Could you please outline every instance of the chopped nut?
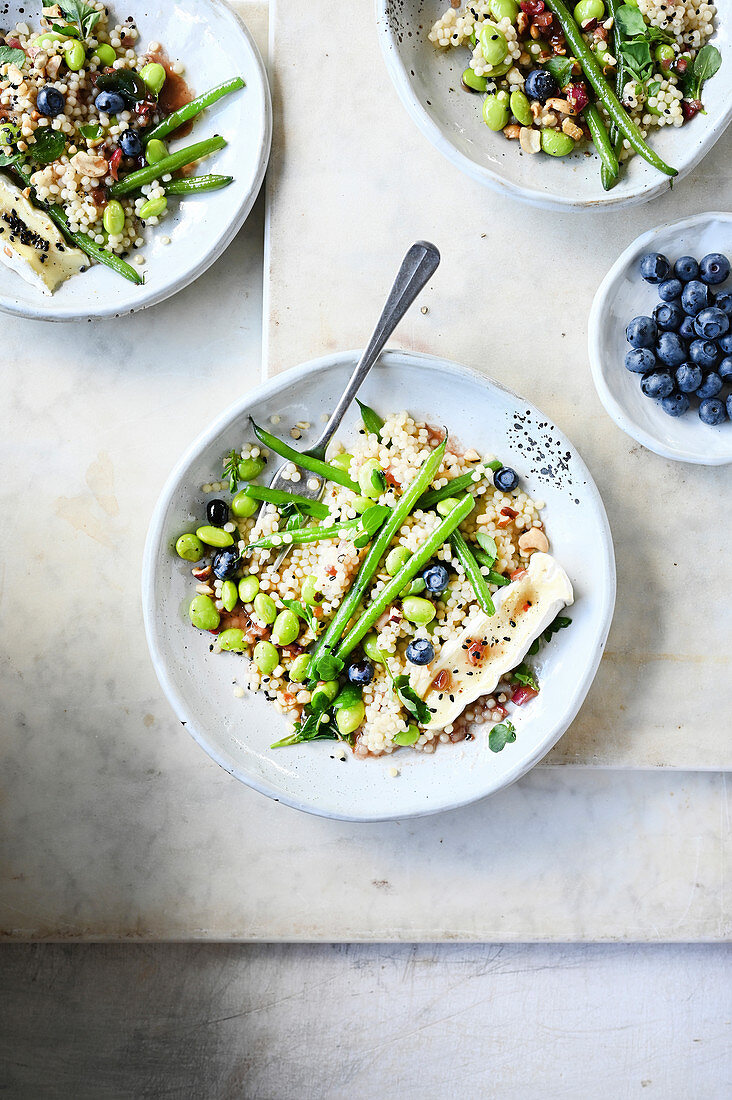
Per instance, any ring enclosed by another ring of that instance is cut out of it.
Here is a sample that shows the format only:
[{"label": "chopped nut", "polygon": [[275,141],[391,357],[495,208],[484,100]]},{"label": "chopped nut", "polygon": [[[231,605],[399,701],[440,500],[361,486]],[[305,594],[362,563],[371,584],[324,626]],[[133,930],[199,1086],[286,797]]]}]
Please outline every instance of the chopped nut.
[{"label": "chopped nut", "polygon": [[526,31],[529,25],[529,16],[523,11],[519,11],[517,18],[517,30],[519,35],[525,34]]},{"label": "chopped nut", "polygon": [[520,131],[521,127],[517,124],[509,124],[503,129],[503,133],[506,138],[510,140],[515,140],[519,138]]},{"label": "chopped nut", "polygon": [[566,99],[565,99],[555,97],[547,99],[547,106],[553,110],[565,115],[571,115],[575,113],[573,108]]},{"label": "chopped nut", "polygon": [[514,66],[506,73],[506,79],[509,84],[516,85],[524,85],[524,76],[516,66]]},{"label": "chopped nut", "polygon": [[583,137],[583,132],[579,126],[569,118],[565,118],[562,124],[562,131],[568,136],[577,141]]},{"label": "chopped nut", "polygon": [[87,176],[99,178],[105,176],[108,170],[108,165],[107,161],[104,157],[80,151],[71,158],[71,162],[78,171]]},{"label": "chopped nut", "polygon": [[552,111],[543,112],[541,119],[541,126],[544,128],[555,128],[557,124],[557,116]]},{"label": "chopped nut", "polygon": [[541,140],[539,131],[533,128],[527,127],[520,127],[519,140],[522,149],[527,153],[531,154],[538,153],[541,147]]},{"label": "chopped nut", "polygon": [[544,532],[537,528],[531,528],[520,535],[518,539],[518,544],[520,552],[525,556],[535,551],[546,553],[549,549],[549,542]]},{"label": "chopped nut", "polygon": [[530,109],[535,122],[540,118],[542,112],[542,108],[541,104],[535,101],[530,104]]},{"label": "chopped nut", "polygon": [[63,59],[62,55],[55,55],[48,60],[45,68],[46,74],[49,78],[53,80],[57,79],[58,75]]},{"label": "chopped nut", "polygon": [[538,26],[532,25],[530,28],[530,34],[531,38],[535,40],[539,40],[541,36],[541,32]]}]

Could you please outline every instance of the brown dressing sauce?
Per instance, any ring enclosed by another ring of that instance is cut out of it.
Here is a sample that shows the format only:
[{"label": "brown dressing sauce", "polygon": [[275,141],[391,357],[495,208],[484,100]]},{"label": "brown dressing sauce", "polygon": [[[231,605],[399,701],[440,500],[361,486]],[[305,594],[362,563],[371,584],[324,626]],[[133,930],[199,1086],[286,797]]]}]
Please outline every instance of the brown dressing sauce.
[{"label": "brown dressing sauce", "polygon": [[[159,96],[158,103],[161,114],[165,117],[191,102],[195,96],[184,78],[172,70],[172,65],[165,50],[161,48],[146,55],[150,61],[161,64],[166,72],[166,80]],[[194,120],[185,123],[172,132],[170,137],[181,138],[191,134]]]}]

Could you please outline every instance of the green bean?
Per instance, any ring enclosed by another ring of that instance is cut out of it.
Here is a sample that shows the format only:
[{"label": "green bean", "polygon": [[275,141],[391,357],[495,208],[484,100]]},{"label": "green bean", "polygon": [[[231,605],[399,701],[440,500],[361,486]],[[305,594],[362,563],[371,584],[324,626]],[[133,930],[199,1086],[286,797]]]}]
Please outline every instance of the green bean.
[{"label": "green bean", "polygon": [[488,575],[487,579],[489,582],[498,586],[504,586],[510,584],[510,579],[501,574],[491,570]]},{"label": "green bean", "polygon": [[610,139],[603,119],[596,104],[592,103],[585,107],[583,113],[588,125],[593,142],[602,162],[602,167],[608,173],[616,177],[619,171],[618,159]]},{"label": "green bean", "polygon": [[158,179],[163,175],[174,172],[219,150],[227,144],[223,137],[217,135],[187,147],[130,174],[121,179],[110,188],[110,195],[117,197],[139,189],[144,186]]},{"label": "green bean", "polygon": [[194,118],[207,108],[228,94],[244,87],[246,82],[240,77],[235,77],[223,83],[185,105],[160,122],[147,136],[148,141],[154,139],[162,139],[186,122]]},{"label": "green bean", "polygon": [[472,473],[468,473],[457,477],[448,482],[448,484],[439,489],[431,490],[421,496],[417,502],[415,507],[421,510],[425,510],[435,506],[439,502],[472,487],[475,484]]},{"label": "green bean", "polygon": [[345,596],[327,628],[320,638],[311,654],[314,668],[316,655],[321,655],[335,648],[342,634],[368,587],[395,534],[412,511],[424,490],[432,481],[443,460],[446,445],[444,441],[432,453],[423,464],[416,478],[408,490],[400,499],[365,556],[353,584]]},{"label": "green bean", "polygon": [[450,541],[459,559],[472,586],[478,602],[483,611],[490,616],[495,614],[495,607],[486,581],[475,558],[463,536],[459,531],[455,531],[451,537]]},{"label": "green bean", "polygon": [[[621,5],[618,0],[607,0],[609,12],[613,20],[613,28],[614,42],[613,55],[616,59],[616,93],[621,100],[626,80],[626,66],[625,57],[622,47],[622,38],[620,28],[617,21],[618,10]],[[604,190],[610,190],[617,181],[619,173],[619,160],[618,163],[618,172],[613,176],[604,163],[601,168],[601,179]],[[619,159],[623,138],[616,124],[612,123],[610,130],[610,139],[617,159]]]},{"label": "green bean", "polygon": [[69,221],[63,208],[55,204],[48,204],[39,199],[30,182],[30,175],[17,165],[8,166],[8,169],[23,182],[24,187],[30,186],[33,203],[46,213],[62,231],[67,239],[92,259],[108,267],[136,285],[143,285],[144,279],[140,273],[115,254],[101,248],[85,233],[73,232],[69,229]]},{"label": "green bean", "polygon": [[229,186],[233,181],[235,177],[226,175],[207,174],[207,175],[196,176],[173,180],[163,185],[167,195],[184,195],[210,192]]},{"label": "green bean", "polygon": [[646,144],[636,123],[629,117],[617,96],[606,79],[597,59],[585,41],[577,24],[562,0],[545,0],[547,7],[555,14],[574,55],[580,63],[586,76],[611,118],[633,147],[647,162],[660,171],[672,177],[678,175],[677,170],[669,166]]},{"label": "green bean", "polygon": [[367,432],[379,436],[384,424],[383,419],[370,407],[356,398],[356,402],[360,409],[363,422]]},{"label": "green bean", "polygon": [[296,465],[332,482],[339,484],[358,494],[360,488],[348,476],[346,472],[322,460],[314,458],[291,447],[286,443],[259,426],[250,418],[250,422],[259,441],[282,457],[292,462]]},{"label": "green bean", "polygon": [[256,485],[248,485],[242,492],[245,496],[281,507],[288,505],[295,505],[303,511],[319,519],[325,519],[329,513],[328,507],[319,501],[284,491]]},{"label": "green bean", "polygon": [[[370,630],[379,617],[394,601],[404,588],[427,563],[473,509],[476,503],[471,495],[465,495],[458,506],[444,519],[390,582],[382,589],[378,595],[368,606],[342,641],[336,652],[336,656],[342,660],[347,656]],[[348,595],[341,606],[349,602]]]},{"label": "green bean", "polygon": [[347,521],[336,523],[328,527],[307,527],[290,531],[265,536],[251,543],[244,549],[244,553],[252,550],[280,548],[284,546],[300,545],[317,541],[331,540],[339,537],[342,533],[356,531],[360,525],[359,518]]}]

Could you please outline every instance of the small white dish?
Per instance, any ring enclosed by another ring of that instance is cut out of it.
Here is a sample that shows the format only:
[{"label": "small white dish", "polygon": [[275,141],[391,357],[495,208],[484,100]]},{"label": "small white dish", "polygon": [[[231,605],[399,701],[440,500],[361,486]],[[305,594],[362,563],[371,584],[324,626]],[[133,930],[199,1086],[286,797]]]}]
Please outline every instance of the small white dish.
[{"label": "small white dish", "polygon": [[[0,310],[36,320],[65,321],[108,318],[133,313],[160,302],[192,283],[224,252],[246,220],[259,193],[269,157],[272,123],[270,91],[262,59],[248,30],[223,0],[112,0],[111,17],[121,22],[131,14],[140,32],[138,48],[144,49],[149,42],[161,42],[171,59],[185,64],[185,77],[195,94],[202,94],[230,77],[241,75],[247,87],[219,101],[195,121],[192,134],[172,145],[172,150],[221,132],[229,144],[204,162],[201,171],[232,175],[235,181],[223,190],[174,201],[171,213],[156,227],[149,227],[142,254],[145,258],[145,285],[139,288],[100,264],[70,279],[48,298],[2,264],[0,268]],[[4,26],[13,26],[22,19],[37,27],[42,4],[7,4],[3,10]],[[134,265],[135,252],[127,259]],[[172,243],[161,243],[166,236]]]},{"label": "small white dish", "polygon": [[[708,212],[675,222],[661,225],[637,237],[620,256],[604,278],[595,296],[589,318],[589,357],[595,387],[606,410],[622,430],[655,454],[677,461],[713,466],[732,462],[732,423],[728,420],[716,427],[705,425],[698,418],[695,405],[683,416],[675,418],[664,413],[657,402],[644,396],[640,388],[640,376],[625,369],[624,359],[629,347],[625,334],[626,325],[635,316],[650,315],[658,300],[657,288],[641,279],[638,260],[647,252],[662,252],[672,263],[682,255],[692,255],[698,259],[711,252],[720,252],[732,258],[732,212]],[[732,279],[723,288],[732,287]]]},{"label": "small white dish", "polygon": [[[599,158],[581,151],[562,159],[541,155],[521,155],[517,143],[487,129],[481,115],[482,96],[468,94],[461,86],[461,76],[470,58],[466,48],[437,49],[426,37],[433,23],[448,9],[451,0],[375,0],[377,27],[387,69],[404,106],[424,135],[457,167],[478,182],[536,206],[560,209],[583,208],[616,208],[651,200],[670,188],[672,180],[635,155],[623,168],[622,177],[608,193],[601,186]],[[651,143],[655,151],[678,171],[674,186],[705,156],[732,120],[732,50],[726,12],[721,8],[713,41],[724,58],[719,72],[703,87],[707,115],[700,114],[681,128],[666,127],[653,131]]]},{"label": "small white dish", "polygon": [[[186,610],[194,590],[189,565],[176,557],[172,546],[180,533],[200,523],[207,498],[200,489],[220,470],[223,453],[249,439],[248,414],[265,424],[274,413],[282,417],[279,430],[304,419],[314,426],[298,446],[311,444],[341,394],[360,352],[341,352],[295,368],[261,386],[223,413],[192,445],[169,477],[152,516],[144,555],[142,593],[147,638],[156,673],[177,716],[208,754],[234,776],[270,797],[314,814],[350,820],[369,821],[404,818],[453,808],[484,797],[517,780],[546,754],[572,722],[595,676],[611,622],[615,597],[615,570],[611,535],[602,502],[589,472],[569,441],[531,404],[480,375],[442,359],[393,350],[384,354],[362,388],[362,398],[381,412],[405,410],[445,425],[465,445],[495,452],[517,469],[529,493],[546,502],[545,518],[552,551],[566,569],[574,585],[576,602],[568,612],[573,624],[542,649],[537,664],[543,689],[530,705],[512,715],[519,736],[498,755],[489,751],[487,731],[471,742],[439,746],[434,756],[402,751],[376,759],[335,758],[332,742],[320,742],[273,750],[270,743],[287,733],[288,724],[260,694],[234,698],[233,680],[243,680],[242,658],[209,653],[210,638],[191,629]],[[358,426],[357,410],[351,410],[338,435],[345,443]]]}]

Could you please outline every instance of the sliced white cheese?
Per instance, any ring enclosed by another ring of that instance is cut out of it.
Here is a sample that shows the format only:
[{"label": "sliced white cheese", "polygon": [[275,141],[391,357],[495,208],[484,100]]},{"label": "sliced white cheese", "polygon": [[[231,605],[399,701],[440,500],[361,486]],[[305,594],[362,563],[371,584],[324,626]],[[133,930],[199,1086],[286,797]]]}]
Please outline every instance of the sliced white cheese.
[{"label": "sliced white cheese", "polygon": [[[432,716],[425,728],[441,728],[454,721],[471,702],[493,691],[503,675],[519,665],[533,642],[564,607],[574,600],[572,585],[565,571],[551,555],[536,551],[532,556],[526,573],[495,595],[496,613],[490,617],[481,610],[472,615],[459,635],[442,646],[437,659],[428,666],[413,669],[410,674],[411,685],[432,710]],[[434,685],[441,672],[440,687]]]},{"label": "sliced white cheese", "polygon": [[33,206],[17,186],[0,177],[0,260],[43,293],[49,296],[68,278],[91,263],[85,254],[69,244],[45,212]]}]

